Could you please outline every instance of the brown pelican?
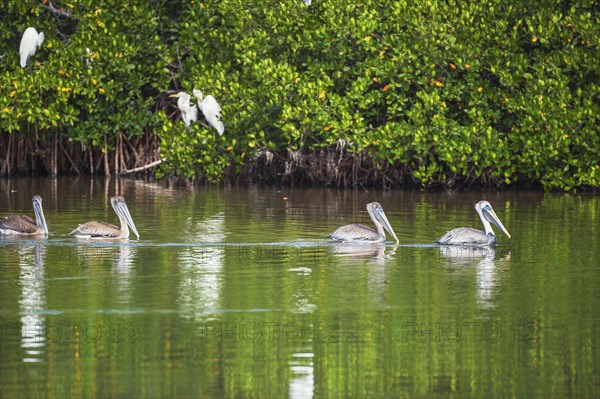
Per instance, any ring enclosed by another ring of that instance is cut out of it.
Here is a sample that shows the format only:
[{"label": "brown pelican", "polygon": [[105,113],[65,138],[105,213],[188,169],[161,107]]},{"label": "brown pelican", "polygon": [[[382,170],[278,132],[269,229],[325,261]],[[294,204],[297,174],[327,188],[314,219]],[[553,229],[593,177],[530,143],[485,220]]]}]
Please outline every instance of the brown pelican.
[{"label": "brown pelican", "polygon": [[392,228],[387,218],[381,205],[377,202],[373,202],[366,205],[366,207],[368,212],[377,229],[375,230],[360,224],[353,224],[342,226],[329,235],[328,237],[332,238],[337,241],[357,243],[376,243],[385,242],[386,238],[384,231],[384,228],[391,234],[398,244],[399,241]]},{"label": "brown pelican", "polygon": [[48,235],[48,230],[42,207],[42,199],[39,195],[35,195],[32,199],[34,212],[36,220],[35,221],[28,216],[24,215],[10,215],[0,220],[0,235]]},{"label": "brown pelican", "polygon": [[485,228],[485,232],[475,229],[467,227],[456,228],[448,232],[434,243],[442,245],[463,245],[484,246],[496,244],[496,236],[492,229],[490,222],[494,223],[500,229],[510,238],[511,236],[501,222],[488,201],[480,201],[474,206]]},{"label": "brown pelican", "polygon": [[129,232],[128,225],[137,237],[139,240],[139,234],[132,219],[127,206],[123,197],[119,196],[113,196],[110,200],[112,206],[119,219],[121,227],[119,228],[106,222],[96,221],[81,224],[69,234],[78,238],[93,239],[123,239],[129,237]]}]

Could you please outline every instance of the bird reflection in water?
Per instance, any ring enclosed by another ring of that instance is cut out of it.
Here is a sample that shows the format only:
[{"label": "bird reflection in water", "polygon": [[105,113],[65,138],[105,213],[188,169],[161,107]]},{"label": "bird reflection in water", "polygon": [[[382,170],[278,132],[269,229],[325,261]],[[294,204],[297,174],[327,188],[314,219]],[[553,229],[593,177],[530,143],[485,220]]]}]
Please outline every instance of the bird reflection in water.
[{"label": "bird reflection in water", "polygon": [[492,246],[484,247],[454,246],[440,246],[439,249],[441,255],[448,260],[449,266],[453,266],[462,267],[474,265],[476,268],[476,286],[478,302],[482,307],[491,307],[494,293],[499,287],[499,276],[503,269],[499,266],[510,259],[510,252],[498,258],[497,248]]},{"label": "bird reflection in water", "polygon": [[[22,361],[27,363],[38,362],[43,362],[45,357],[46,335],[46,317],[42,314],[47,308],[45,263],[47,251],[44,241],[35,239],[16,243],[16,250],[19,267],[19,285],[21,289],[21,295],[19,299],[19,309],[21,325],[21,346],[23,350]],[[15,236],[13,241],[20,241]]]},{"label": "bird reflection in water", "polygon": [[369,260],[371,264],[383,265],[387,261],[392,258],[395,254],[398,247],[386,247],[384,243],[372,244],[366,245],[364,244],[358,245],[350,243],[337,243],[331,245],[330,251],[338,256],[347,258],[364,259]]}]

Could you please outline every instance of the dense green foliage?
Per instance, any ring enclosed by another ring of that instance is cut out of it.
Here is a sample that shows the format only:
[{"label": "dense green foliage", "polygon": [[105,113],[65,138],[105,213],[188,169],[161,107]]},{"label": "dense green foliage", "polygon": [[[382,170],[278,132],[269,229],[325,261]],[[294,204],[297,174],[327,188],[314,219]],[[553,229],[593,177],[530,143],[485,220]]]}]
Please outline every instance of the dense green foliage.
[{"label": "dense green foliage", "polygon": [[[67,11],[71,17],[58,17],[39,2],[14,2],[1,22],[0,75],[0,132],[6,133],[54,135],[93,145],[112,142],[119,131],[130,137],[148,130],[161,136],[161,152],[168,160],[158,173],[214,180],[248,171],[248,166],[267,163],[264,154],[274,154],[274,170],[294,176],[296,171],[340,180],[339,175],[352,175],[347,182],[355,185],[361,164],[383,171],[390,183],[415,181],[423,185],[475,181],[499,184],[517,181],[539,181],[547,188],[569,189],[580,186],[600,186],[599,81],[600,75],[598,2],[590,1],[524,1],[440,2],[315,0],[309,8],[299,0],[257,1],[119,2],[85,0],[53,5]],[[221,137],[201,123],[186,131],[167,92],[180,89],[190,93],[194,87],[214,96],[221,103],[226,135]],[[33,58],[33,67],[23,70],[18,66],[18,47],[21,33],[31,24],[46,33],[46,41]],[[325,162],[315,163],[313,154],[322,154]]]},{"label": "dense green foliage", "polygon": [[[157,126],[157,119],[153,107],[155,94],[167,87],[169,79],[164,64],[168,51],[158,33],[158,19],[153,15],[154,7],[143,2],[98,2],[88,1],[53,4],[61,12],[68,13],[71,17],[60,17],[41,7],[43,2],[12,2],[2,22],[1,53],[6,54],[2,60],[1,89],[4,94],[0,99],[2,114],[0,127],[2,131],[11,133],[51,135],[57,133],[65,138],[91,145],[103,144],[105,139],[115,137],[119,130],[129,135],[141,134],[145,126]],[[20,68],[18,53],[21,34],[30,25],[45,33],[46,40],[29,62],[32,67]]]}]

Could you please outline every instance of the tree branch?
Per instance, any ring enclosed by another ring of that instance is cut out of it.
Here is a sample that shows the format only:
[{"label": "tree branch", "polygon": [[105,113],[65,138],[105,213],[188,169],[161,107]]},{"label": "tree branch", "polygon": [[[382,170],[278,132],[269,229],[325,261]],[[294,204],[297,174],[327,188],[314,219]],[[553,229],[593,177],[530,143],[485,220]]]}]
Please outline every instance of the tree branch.
[{"label": "tree branch", "polygon": [[49,0],[48,5],[42,5],[41,7],[44,9],[48,10],[54,14],[57,17],[73,18],[72,14],[69,12],[63,9],[58,9],[51,3],[53,2]]},{"label": "tree branch", "polygon": [[146,170],[156,166],[163,162],[166,158],[163,158],[143,166],[121,172],[120,175],[133,173]]}]

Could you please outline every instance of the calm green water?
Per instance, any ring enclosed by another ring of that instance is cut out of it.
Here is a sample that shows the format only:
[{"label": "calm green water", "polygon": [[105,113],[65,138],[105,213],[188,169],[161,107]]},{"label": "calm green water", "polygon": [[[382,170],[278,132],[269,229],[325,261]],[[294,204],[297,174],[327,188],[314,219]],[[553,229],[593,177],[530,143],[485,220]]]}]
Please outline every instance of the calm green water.
[{"label": "calm green water", "polygon": [[[0,240],[0,398],[127,397],[292,397],[499,397],[590,398],[599,396],[600,276],[600,202],[598,196],[516,192],[426,193],[415,191],[370,192],[257,188],[171,189],[135,181],[17,179],[0,181],[0,217],[14,212],[32,215],[31,196],[41,194],[51,236],[46,240]],[[451,228],[465,226],[482,227],[472,205],[483,198],[489,200],[513,237],[500,236],[496,251],[441,250],[428,244]],[[324,236],[342,224],[357,222],[371,225],[364,204],[376,200],[381,203],[402,244],[366,247],[332,245]],[[108,200],[116,191],[125,197],[142,239],[118,243],[77,241],[66,234],[79,223],[92,220],[117,221]]]}]

